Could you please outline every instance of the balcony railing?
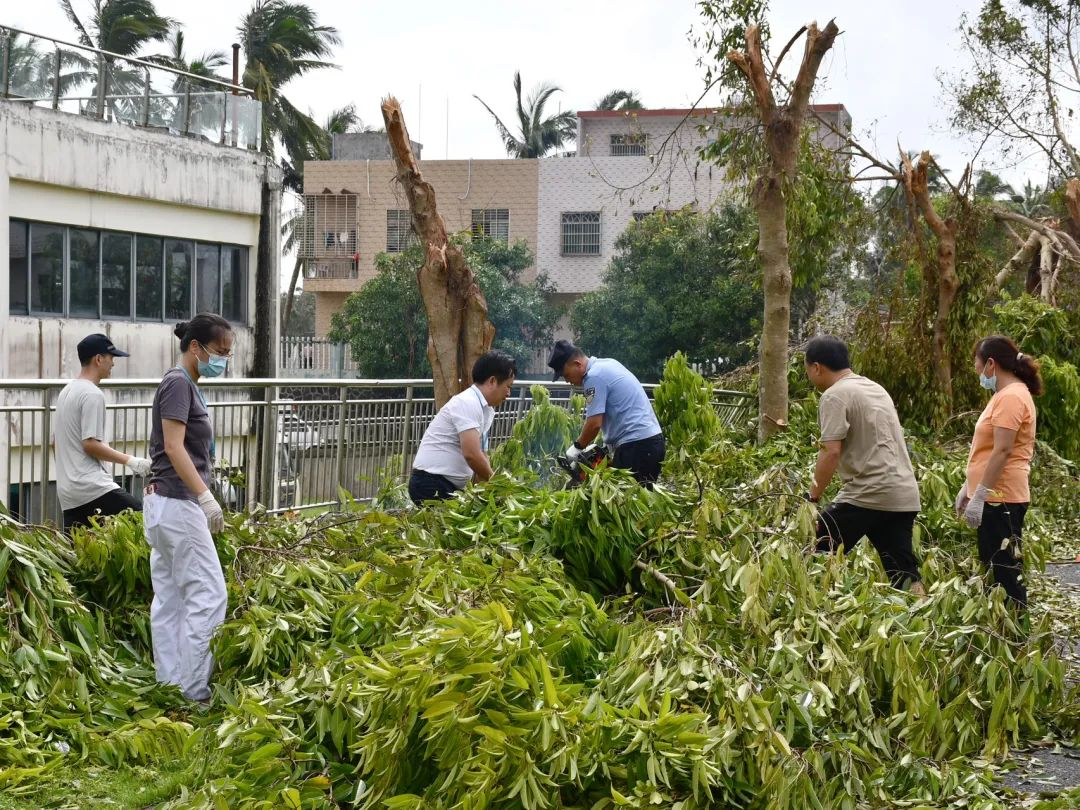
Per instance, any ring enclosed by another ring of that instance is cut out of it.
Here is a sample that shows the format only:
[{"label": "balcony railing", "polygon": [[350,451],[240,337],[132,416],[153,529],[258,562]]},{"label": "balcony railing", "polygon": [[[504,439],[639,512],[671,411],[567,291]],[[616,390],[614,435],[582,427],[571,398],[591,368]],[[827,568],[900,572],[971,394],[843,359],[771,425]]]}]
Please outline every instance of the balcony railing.
[{"label": "balcony railing", "polygon": [[211,77],[197,75],[163,64],[30,33],[10,26],[0,26],[0,97],[10,102],[44,107],[100,119],[200,138],[217,143],[258,151],[262,142],[262,107],[247,88]]}]

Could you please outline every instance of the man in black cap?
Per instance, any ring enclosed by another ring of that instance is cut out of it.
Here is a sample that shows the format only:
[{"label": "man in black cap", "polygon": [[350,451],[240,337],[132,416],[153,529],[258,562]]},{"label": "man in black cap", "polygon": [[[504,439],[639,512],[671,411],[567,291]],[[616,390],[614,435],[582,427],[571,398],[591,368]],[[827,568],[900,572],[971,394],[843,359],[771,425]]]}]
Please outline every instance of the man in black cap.
[{"label": "man in black cap", "polygon": [[79,343],[77,349],[82,368],[78,377],[63,388],[57,399],[54,427],[57,491],[64,517],[64,530],[69,531],[75,526],[88,524],[90,516],[116,514],[127,509],[141,509],[141,504],[117,484],[106,467],[106,463],[125,464],[135,475],[146,476],[150,470],[150,460],[124,454],[110,447],[105,441],[106,405],[100,382],[111,375],[115,357],[129,357],[127,353],[118,349],[105,334],[90,334]]},{"label": "man in black cap", "polygon": [[573,462],[603,429],[605,442],[614,449],[612,466],[630,470],[638,482],[650,488],[659,476],[666,449],[663,434],[645,390],[635,376],[620,363],[612,359],[589,357],[567,340],[560,340],[555,343],[548,365],[554,370],[554,380],[564,377],[571,384],[584,387],[586,402],[586,422],[579,437],[566,452],[567,459]]}]

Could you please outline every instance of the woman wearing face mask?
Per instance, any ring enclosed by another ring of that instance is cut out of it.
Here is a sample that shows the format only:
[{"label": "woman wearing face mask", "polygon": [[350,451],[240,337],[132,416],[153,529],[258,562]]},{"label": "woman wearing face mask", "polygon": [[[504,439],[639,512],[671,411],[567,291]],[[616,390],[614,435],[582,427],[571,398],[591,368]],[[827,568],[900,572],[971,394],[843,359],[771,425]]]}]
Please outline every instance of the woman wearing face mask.
[{"label": "woman wearing face mask", "polygon": [[1004,587],[1010,599],[1022,609],[1027,606],[1027,592],[1022,580],[1021,536],[1024,519],[1029,505],[1029,473],[1036,433],[1036,408],[1032,397],[1042,393],[1043,386],[1037,361],[1021,352],[1012,340],[1003,336],[991,336],[978,341],[974,353],[974,365],[983,387],[994,393],[977,422],[969,455],[966,482],[957,495],[956,512],[971,528],[977,528],[980,560],[991,570],[995,583]]},{"label": "woman wearing face mask", "polygon": [[211,534],[224,528],[223,512],[209,488],[214,450],[213,432],[205,397],[196,384],[203,377],[217,377],[225,371],[234,339],[230,324],[218,315],[198,314],[189,322],[177,324],[174,332],[180,340],[181,357],[177,365],[165,373],[153,400],[150,446],[151,478],[143,503],[145,533],[151,549],[150,563],[154,596],[151,608],[152,643],[158,682],[177,684],[188,699],[208,703],[212,659],[208,645],[214,632],[224,619],[226,608],[226,586]]}]

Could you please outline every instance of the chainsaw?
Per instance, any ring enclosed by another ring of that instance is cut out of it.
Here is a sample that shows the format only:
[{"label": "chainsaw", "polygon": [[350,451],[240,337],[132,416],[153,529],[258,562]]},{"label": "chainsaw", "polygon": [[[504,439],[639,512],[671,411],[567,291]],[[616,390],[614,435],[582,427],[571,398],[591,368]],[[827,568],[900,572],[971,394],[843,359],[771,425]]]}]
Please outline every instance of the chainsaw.
[{"label": "chainsaw", "polygon": [[595,443],[587,446],[581,451],[581,455],[574,461],[568,460],[565,455],[558,456],[557,461],[560,468],[570,476],[567,488],[575,487],[584,482],[588,473],[585,468],[591,471],[597,468],[609,458],[609,452],[607,446],[602,443]]}]

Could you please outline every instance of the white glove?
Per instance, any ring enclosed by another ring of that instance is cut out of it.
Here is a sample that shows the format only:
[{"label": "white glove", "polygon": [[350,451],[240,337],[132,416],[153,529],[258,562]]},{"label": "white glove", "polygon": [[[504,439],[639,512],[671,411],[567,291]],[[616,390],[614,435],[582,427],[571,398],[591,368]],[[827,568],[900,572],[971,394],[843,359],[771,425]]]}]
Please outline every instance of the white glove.
[{"label": "white glove", "polygon": [[576,444],[572,444],[565,452],[565,458],[570,464],[579,462],[582,455],[583,451],[577,448]]},{"label": "white glove", "polygon": [[964,518],[968,526],[972,528],[978,528],[981,524],[983,516],[983,511],[989,491],[986,487],[980,484],[964,510]]},{"label": "white glove", "polygon": [[129,456],[125,464],[135,475],[142,476],[146,476],[150,474],[151,470],[151,463],[150,459],[132,456]]},{"label": "white glove", "polygon": [[199,495],[198,500],[199,505],[206,517],[209,529],[211,533],[221,532],[224,528],[224,517],[223,510],[214,497],[211,491],[208,489]]},{"label": "white glove", "polygon": [[958,519],[962,517],[970,499],[967,493],[966,481],[962,486],[957,495],[955,503],[955,511]]}]

